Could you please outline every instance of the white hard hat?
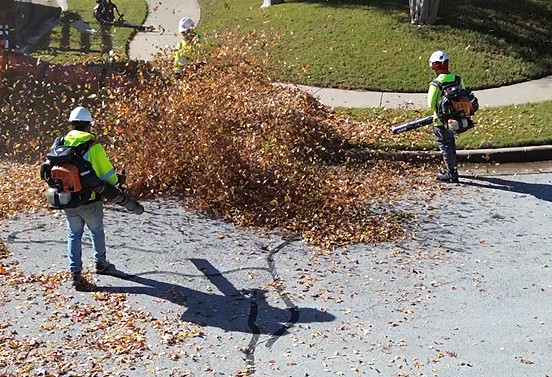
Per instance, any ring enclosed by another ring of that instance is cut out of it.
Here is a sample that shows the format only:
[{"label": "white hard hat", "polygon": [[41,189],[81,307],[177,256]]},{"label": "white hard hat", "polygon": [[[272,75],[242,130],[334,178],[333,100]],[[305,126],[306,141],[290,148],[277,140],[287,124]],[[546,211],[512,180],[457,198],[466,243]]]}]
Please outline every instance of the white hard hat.
[{"label": "white hard hat", "polygon": [[439,50],[440,51],[436,51],[430,56],[429,61],[429,67],[433,69],[435,68],[439,68],[442,64],[449,61],[449,57],[447,53]]},{"label": "white hard hat", "polygon": [[77,121],[88,122],[93,122],[93,119],[91,114],[89,110],[83,107],[76,107],[70,114],[69,118],[69,122]]},{"label": "white hard hat", "polygon": [[183,17],[179,22],[179,33],[182,33],[187,31],[195,26],[195,25],[194,21],[191,18],[187,17]]}]

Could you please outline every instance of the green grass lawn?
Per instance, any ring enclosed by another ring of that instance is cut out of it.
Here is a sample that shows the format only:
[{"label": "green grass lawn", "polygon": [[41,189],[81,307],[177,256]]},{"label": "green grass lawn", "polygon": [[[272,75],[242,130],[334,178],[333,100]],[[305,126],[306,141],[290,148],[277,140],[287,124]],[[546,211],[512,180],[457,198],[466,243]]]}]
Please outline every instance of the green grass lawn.
[{"label": "green grass lawn", "polygon": [[[96,4],[96,0],[68,0],[69,10],[63,14],[61,21],[53,30],[51,34],[40,41],[36,56],[50,62],[59,64],[85,61],[89,59],[97,59],[111,51],[116,54],[126,54],[128,44],[135,32],[133,28],[119,27],[104,27],[103,30],[91,12]],[[144,0],[115,0],[118,10],[128,22],[140,24],[146,19],[147,7]],[[102,29],[102,33],[92,35],[82,34],[70,24],[77,20],[81,20],[87,23],[96,30]]]},{"label": "green grass lawn", "polygon": [[451,56],[452,70],[464,77],[467,85],[474,90],[514,83],[552,74],[552,0],[493,0],[477,1],[471,0],[441,1],[439,25],[419,27],[410,24],[408,0],[289,0],[285,3],[260,10],[261,0],[224,0],[224,7],[219,0],[199,0],[202,10],[201,29],[211,38],[222,40],[226,30],[237,30],[244,35],[255,31],[255,37],[267,41],[256,51],[259,56],[268,55],[272,66],[276,67],[278,80],[325,87],[406,92],[421,92],[427,90],[427,84],[433,77],[427,63],[428,57],[435,50],[444,48]]},{"label": "green grass lawn", "polygon": [[[543,145],[552,144],[552,101],[538,103],[504,107],[480,109],[475,116],[476,126],[472,129],[458,136],[456,140],[457,148],[462,149],[498,148],[534,145]],[[381,138],[376,141],[364,142],[359,142],[360,146],[375,148],[386,148],[410,150],[435,150],[436,148],[432,133],[432,126],[428,126],[401,134],[395,137]],[[339,113],[347,115],[362,122],[377,123],[381,127],[390,131],[391,127],[396,124],[416,119],[427,115],[428,111],[423,112],[412,110],[384,109],[338,109]]]}]

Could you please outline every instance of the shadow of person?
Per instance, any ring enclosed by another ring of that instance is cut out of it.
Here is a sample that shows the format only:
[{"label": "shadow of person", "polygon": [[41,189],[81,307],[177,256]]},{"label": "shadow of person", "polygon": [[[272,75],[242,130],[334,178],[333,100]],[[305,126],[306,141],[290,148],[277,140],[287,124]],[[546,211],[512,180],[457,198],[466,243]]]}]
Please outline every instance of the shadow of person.
[{"label": "shadow of person", "polygon": [[174,272],[163,272],[157,271],[131,275],[112,267],[106,274],[126,281],[140,284],[136,286],[95,286],[95,291],[144,295],[167,300],[187,308],[181,316],[181,320],[202,326],[217,327],[226,331],[270,335],[276,338],[287,333],[288,329],[299,323],[330,322],[334,320],[335,316],[327,312],[312,308],[302,308],[298,307],[284,308],[270,306],[266,300],[267,291],[257,288],[237,290],[222,274],[208,277],[223,294],[202,292],[179,285],[157,280],[144,276],[154,274],[174,274]]},{"label": "shadow of person", "polygon": [[[72,11],[67,11],[62,14],[59,24],[60,26],[59,47],[56,48],[63,52],[70,51],[74,51],[88,53],[109,53],[113,48],[113,37],[111,31],[111,26],[105,26],[101,25],[100,29],[96,31],[82,18],[80,14]],[[44,50],[49,49],[55,51],[56,47],[51,43],[52,39],[50,32],[41,38],[38,48]],[[75,46],[76,38],[74,36],[74,32],[78,32],[79,40],[78,48]],[[96,43],[97,36],[100,36],[100,44]],[[75,38],[73,48],[71,44],[72,38]]]},{"label": "shadow of person", "polygon": [[[469,179],[472,181],[462,181],[462,184],[467,185],[484,188],[496,189],[524,194],[531,195],[538,199],[546,201],[552,201],[552,185],[536,183],[529,183],[518,181],[502,179],[502,178],[479,176],[460,176],[463,178]],[[473,182],[475,181],[483,181],[481,182]]]}]

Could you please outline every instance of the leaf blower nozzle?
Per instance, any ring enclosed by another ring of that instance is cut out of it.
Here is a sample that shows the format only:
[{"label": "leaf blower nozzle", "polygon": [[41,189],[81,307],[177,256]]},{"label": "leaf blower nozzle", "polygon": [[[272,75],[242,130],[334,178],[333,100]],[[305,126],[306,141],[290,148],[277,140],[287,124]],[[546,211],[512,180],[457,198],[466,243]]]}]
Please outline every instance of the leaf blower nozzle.
[{"label": "leaf blower nozzle", "polygon": [[392,132],[393,134],[397,134],[405,132],[419,128],[426,125],[433,123],[433,115],[432,115],[421,118],[408,122],[392,127]]},{"label": "leaf blower nozzle", "polygon": [[115,204],[116,203],[122,206],[130,212],[137,215],[141,215],[144,211],[144,207],[134,199],[129,196],[125,193],[123,193],[120,197],[115,200]]}]

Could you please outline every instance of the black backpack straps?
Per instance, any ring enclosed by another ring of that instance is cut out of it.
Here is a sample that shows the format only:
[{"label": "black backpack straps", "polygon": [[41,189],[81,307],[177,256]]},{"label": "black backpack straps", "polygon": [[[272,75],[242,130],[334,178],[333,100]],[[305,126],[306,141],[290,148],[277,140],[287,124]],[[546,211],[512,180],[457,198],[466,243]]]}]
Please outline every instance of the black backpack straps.
[{"label": "black backpack straps", "polygon": [[454,81],[450,82],[441,82],[436,79],[431,81],[431,83],[439,88],[442,93],[444,89],[445,89],[449,87],[456,86],[456,85],[461,86],[461,77],[457,75],[455,75]]},{"label": "black backpack straps", "polygon": [[57,137],[54,141],[51,148],[52,150],[60,146],[64,145],[64,137]]},{"label": "black backpack straps", "polygon": [[84,154],[97,142],[93,139],[91,139],[74,147],[77,155],[84,156]]},{"label": "black backpack straps", "polygon": [[455,78],[454,82],[460,87],[461,87],[461,84],[462,80],[460,76],[456,75],[455,74]]},{"label": "black backpack straps", "polygon": [[434,80],[432,80],[431,83],[432,84],[440,89],[441,93],[443,90],[443,84],[439,81],[436,79]]}]

